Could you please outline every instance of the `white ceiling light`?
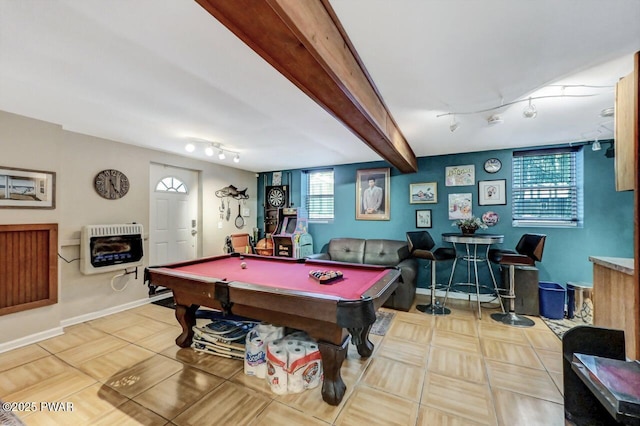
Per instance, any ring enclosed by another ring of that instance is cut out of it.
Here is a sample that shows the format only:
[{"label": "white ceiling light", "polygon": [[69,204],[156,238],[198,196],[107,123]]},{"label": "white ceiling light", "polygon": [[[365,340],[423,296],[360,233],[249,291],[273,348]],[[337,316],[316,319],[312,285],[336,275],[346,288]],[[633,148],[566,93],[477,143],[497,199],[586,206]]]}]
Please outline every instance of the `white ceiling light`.
[{"label": "white ceiling light", "polygon": [[205,154],[210,157],[213,156],[214,153],[213,144],[209,144],[205,149]]},{"label": "white ceiling light", "polygon": [[600,112],[600,116],[603,117],[610,117],[614,116],[615,112],[615,111],[614,107],[609,107],[604,109]]},{"label": "white ceiling light", "polygon": [[195,145],[192,143],[187,143],[185,147],[185,149],[186,151],[191,153],[192,152],[195,150]]},{"label": "white ceiling light", "polygon": [[235,163],[239,163],[240,161],[240,159],[239,154],[236,154],[233,159],[233,160]]},{"label": "white ceiling light", "polygon": [[224,160],[226,157],[224,152],[221,148],[218,153],[218,157],[220,160]]},{"label": "white ceiling light", "polygon": [[528,118],[535,118],[537,115],[537,110],[534,104],[532,104],[532,100],[530,96],[528,105],[523,111],[523,117]]},{"label": "white ceiling light", "polygon": [[491,126],[492,126],[503,123],[503,120],[501,116],[497,114],[493,114],[487,119],[487,123]]}]

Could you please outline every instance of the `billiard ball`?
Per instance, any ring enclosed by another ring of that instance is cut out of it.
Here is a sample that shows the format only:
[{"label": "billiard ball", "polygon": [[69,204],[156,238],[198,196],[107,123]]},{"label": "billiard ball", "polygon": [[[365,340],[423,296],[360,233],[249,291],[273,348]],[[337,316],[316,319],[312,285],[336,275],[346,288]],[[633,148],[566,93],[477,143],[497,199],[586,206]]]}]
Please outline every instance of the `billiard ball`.
[{"label": "billiard ball", "polygon": [[240,266],[241,266],[242,269],[246,269],[247,265],[246,262],[241,262]]}]

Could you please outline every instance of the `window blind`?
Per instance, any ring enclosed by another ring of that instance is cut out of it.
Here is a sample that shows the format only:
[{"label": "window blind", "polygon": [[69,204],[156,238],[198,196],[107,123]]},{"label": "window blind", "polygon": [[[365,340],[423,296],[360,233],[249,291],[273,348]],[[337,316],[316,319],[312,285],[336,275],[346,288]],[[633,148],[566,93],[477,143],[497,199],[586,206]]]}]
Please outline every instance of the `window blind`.
[{"label": "window blind", "polygon": [[318,170],[316,171],[310,171],[306,172],[307,178],[305,204],[310,220],[334,220],[334,174],[333,170]]},{"label": "window blind", "polygon": [[512,206],[512,217],[515,225],[524,224],[577,226],[578,220],[578,193],[576,150],[572,148],[514,152],[513,157]]}]

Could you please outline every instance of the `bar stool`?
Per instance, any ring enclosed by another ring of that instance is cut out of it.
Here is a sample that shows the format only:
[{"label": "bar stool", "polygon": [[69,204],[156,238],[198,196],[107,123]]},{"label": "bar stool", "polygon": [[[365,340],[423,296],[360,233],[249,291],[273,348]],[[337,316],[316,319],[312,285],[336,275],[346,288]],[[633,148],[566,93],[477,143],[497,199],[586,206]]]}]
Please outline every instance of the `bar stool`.
[{"label": "bar stool", "polygon": [[450,309],[444,307],[435,299],[436,283],[436,265],[438,261],[452,260],[456,258],[456,252],[451,248],[440,248],[433,250],[435,242],[427,231],[406,232],[410,254],[414,257],[429,260],[431,267],[431,300],[429,305],[417,305],[416,309],[424,313],[435,315],[446,315],[451,313]]},{"label": "bar stool", "polygon": [[509,300],[509,309],[507,313],[495,313],[491,314],[491,318],[506,325],[521,327],[529,327],[534,325],[534,321],[528,318],[516,314],[515,309],[515,266],[534,266],[536,261],[541,261],[546,237],[546,235],[536,234],[524,234],[519,241],[516,247],[516,251],[504,250],[492,250],[488,253],[492,261],[501,265],[509,268],[509,283],[508,294],[500,296]]}]

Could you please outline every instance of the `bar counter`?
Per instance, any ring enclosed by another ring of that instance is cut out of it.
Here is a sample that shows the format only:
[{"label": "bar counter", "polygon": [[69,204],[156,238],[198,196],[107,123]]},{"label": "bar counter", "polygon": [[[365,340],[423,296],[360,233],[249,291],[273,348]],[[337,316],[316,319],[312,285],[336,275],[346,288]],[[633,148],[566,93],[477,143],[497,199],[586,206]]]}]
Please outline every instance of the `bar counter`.
[{"label": "bar counter", "polygon": [[634,258],[625,258],[590,256],[589,260],[593,263],[593,301],[594,309],[593,324],[596,326],[623,330],[625,334],[626,346],[626,357],[631,360],[636,360],[640,354],[638,346],[640,342],[638,334],[640,329],[640,309],[635,302],[639,290],[634,277]]}]

